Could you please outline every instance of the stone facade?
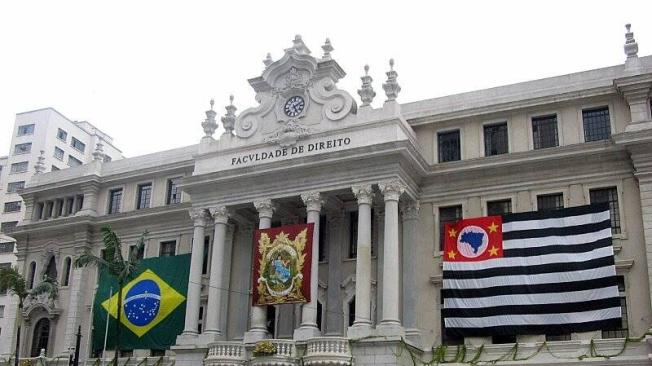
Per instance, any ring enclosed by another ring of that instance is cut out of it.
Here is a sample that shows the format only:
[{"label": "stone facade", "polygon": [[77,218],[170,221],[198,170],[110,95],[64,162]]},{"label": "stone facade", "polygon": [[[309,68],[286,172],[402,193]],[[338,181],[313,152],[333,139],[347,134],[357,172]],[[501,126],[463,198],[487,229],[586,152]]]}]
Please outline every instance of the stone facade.
[{"label": "stone facade", "polygon": [[[204,135],[197,145],[114,162],[96,161],[78,168],[38,175],[21,195],[27,204],[25,219],[16,232],[21,267],[27,275],[33,262],[39,271],[53,257],[60,262],[86,248],[100,253],[98,228],[109,223],[127,243],[135,241],[142,231],[150,231],[144,256],[158,256],[161,242],[175,240],[177,253],[193,253],[184,330],[167,354],[179,365],[301,365],[410,365],[430,361],[510,360],[511,364],[551,365],[582,364],[649,365],[650,346],[646,337],[625,342],[620,336],[644,337],[652,323],[650,280],[652,260],[652,122],[649,97],[652,84],[652,57],[638,57],[632,49],[633,36],[628,31],[626,64],[563,76],[400,105],[399,67],[391,60],[382,88],[386,96],[382,108],[370,107],[376,94],[366,66],[359,94],[363,100],[359,108],[352,95],[336,87],[344,72],[333,58],[331,41],[324,43],[322,57],[315,57],[298,35],[279,60],[265,59],[263,75],[250,79],[258,104],[237,114],[232,97],[219,129],[212,103],[201,126]],[[612,204],[617,273],[623,277],[622,293],[627,317],[620,333],[598,332],[575,334],[545,344],[546,335],[520,336],[512,340],[481,338],[454,340],[443,337],[440,317],[441,261],[439,224],[454,217],[476,217],[497,210],[523,212],[551,207],[583,205],[606,197]],[[264,307],[251,306],[252,230],[299,222],[315,222],[311,304]],[[46,358],[64,354],[73,341],[72,332],[78,324],[87,330],[96,274],[93,269],[76,269],[56,303],[36,303],[24,312],[30,324],[47,316],[52,324]],[[44,202],[79,196],[83,203],[75,214],[46,219],[39,213]],[[138,207],[138,186],[152,183],[152,199],[149,207]],[[275,355],[253,355],[254,345],[267,339],[278,349]],[[27,326],[22,354],[30,355],[33,329]],[[134,350],[134,361],[149,354],[149,350]],[[208,237],[210,246],[190,244],[203,242]],[[81,353],[90,356],[87,343]],[[491,139],[502,137],[502,146]],[[120,202],[111,199],[119,191]],[[500,131],[487,127],[506,126]]]}]

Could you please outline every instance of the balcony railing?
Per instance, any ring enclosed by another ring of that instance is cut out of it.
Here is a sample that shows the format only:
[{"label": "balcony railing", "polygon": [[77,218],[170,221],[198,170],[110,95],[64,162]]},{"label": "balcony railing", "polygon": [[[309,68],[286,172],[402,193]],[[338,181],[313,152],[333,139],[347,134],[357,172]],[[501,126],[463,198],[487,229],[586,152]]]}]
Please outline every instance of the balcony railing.
[{"label": "balcony railing", "polygon": [[352,355],[348,339],[347,338],[329,337],[324,337],[322,338],[315,338],[308,340],[306,347],[306,353],[303,361],[304,365],[321,365],[319,366],[336,365],[352,365]]}]

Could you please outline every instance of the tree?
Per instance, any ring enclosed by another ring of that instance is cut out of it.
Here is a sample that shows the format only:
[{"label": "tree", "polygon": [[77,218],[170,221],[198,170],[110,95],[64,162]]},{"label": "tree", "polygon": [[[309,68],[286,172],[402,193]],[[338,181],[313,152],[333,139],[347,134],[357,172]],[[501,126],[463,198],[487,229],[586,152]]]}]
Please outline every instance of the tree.
[{"label": "tree", "polygon": [[94,266],[107,271],[109,275],[117,279],[118,283],[118,290],[116,322],[116,333],[115,362],[116,366],[120,351],[120,331],[122,326],[121,322],[122,306],[122,294],[124,285],[133,277],[136,272],[140,260],[137,255],[144,247],[147,232],[143,233],[134,248],[130,250],[126,259],[122,256],[122,246],[121,241],[117,234],[112,230],[110,226],[105,226],[101,228],[102,241],[104,248],[103,256],[99,257],[87,251],[79,256],[75,261],[76,267],[81,267]]},{"label": "tree", "polygon": [[22,313],[25,300],[29,297],[35,297],[43,294],[47,294],[49,299],[55,300],[58,295],[58,284],[56,280],[45,275],[40,283],[32,289],[28,289],[27,282],[24,276],[15,268],[4,268],[0,270],[0,289],[9,292],[18,297],[19,301],[18,306],[18,311],[16,317],[17,332],[16,336],[15,365],[18,366],[19,360],[20,340],[20,336],[22,321]]}]

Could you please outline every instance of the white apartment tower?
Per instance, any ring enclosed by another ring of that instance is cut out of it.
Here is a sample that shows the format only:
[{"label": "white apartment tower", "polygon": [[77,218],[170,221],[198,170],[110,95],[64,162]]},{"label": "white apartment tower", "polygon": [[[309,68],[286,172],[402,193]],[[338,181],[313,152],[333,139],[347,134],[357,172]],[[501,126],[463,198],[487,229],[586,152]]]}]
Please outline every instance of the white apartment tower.
[{"label": "white apartment tower", "polygon": [[[8,156],[0,157],[0,267],[15,266],[17,262],[15,242],[10,233],[23,218],[24,205],[19,193],[37,171],[48,172],[84,164],[93,160],[93,153],[99,142],[104,152],[106,161],[122,159],[122,152],[114,146],[111,137],[86,121],[72,121],[53,108],[49,107],[28,112],[18,113],[12,131],[12,137]],[[4,293],[0,293],[0,340],[4,335],[12,335],[15,316],[16,300]],[[0,354],[11,353],[9,342],[0,342]]]}]

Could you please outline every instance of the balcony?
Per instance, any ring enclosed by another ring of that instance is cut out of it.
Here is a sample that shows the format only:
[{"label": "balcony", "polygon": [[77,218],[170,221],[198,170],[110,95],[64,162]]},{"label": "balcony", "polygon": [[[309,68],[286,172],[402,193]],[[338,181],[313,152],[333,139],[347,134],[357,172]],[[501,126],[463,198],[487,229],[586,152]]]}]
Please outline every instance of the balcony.
[{"label": "balcony", "polygon": [[243,365],[246,363],[246,350],[244,344],[237,342],[218,342],[210,345],[207,357],[204,361],[204,365],[209,366],[220,366]]},{"label": "balcony", "polygon": [[255,366],[294,366],[300,364],[300,359],[298,355],[295,342],[291,340],[281,340],[273,339],[268,341],[275,347],[275,353],[266,355],[253,356],[250,362],[250,365]]},{"label": "balcony", "polygon": [[323,338],[316,338],[308,340],[306,347],[306,353],[303,360],[303,364],[307,366],[345,366],[352,365],[352,355],[348,340],[347,338],[325,337]]}]

